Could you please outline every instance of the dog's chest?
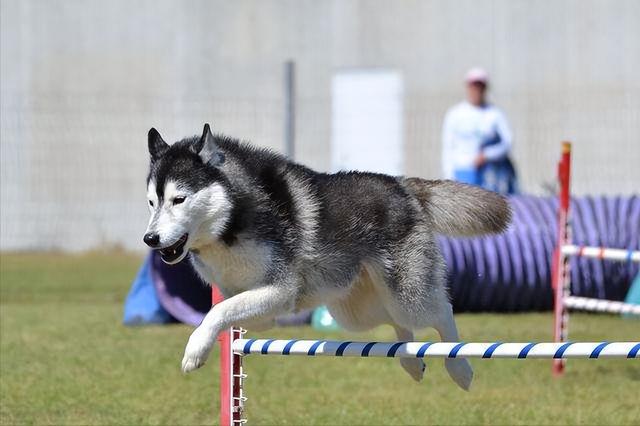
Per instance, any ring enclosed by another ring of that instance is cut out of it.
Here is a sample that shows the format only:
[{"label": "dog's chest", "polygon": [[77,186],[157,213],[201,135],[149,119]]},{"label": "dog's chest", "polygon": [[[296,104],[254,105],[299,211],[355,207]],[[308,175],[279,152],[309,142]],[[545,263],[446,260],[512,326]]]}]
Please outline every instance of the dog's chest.
[{"label": "dog's chest", "polygon": [[227,297],[245,290],[261,285],[270,263],[270,252],[267,247],[251,242],[240,242],[231,246],[220,243],[215,243],[201,248],[196,252],[191,252],[191,261],[199,275],[209,283],[219,285]]}]

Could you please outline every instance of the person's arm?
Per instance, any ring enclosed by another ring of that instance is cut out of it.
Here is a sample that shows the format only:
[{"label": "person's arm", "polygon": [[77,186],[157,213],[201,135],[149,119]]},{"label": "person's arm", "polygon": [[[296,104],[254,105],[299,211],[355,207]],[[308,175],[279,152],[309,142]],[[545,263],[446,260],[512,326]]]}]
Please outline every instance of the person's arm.
[{"label": "person's arm", "polygon": [[451,111],[448,111],[444,118],[442,136],[442,165],[443,177],[446,179],[454,179],[453,148],[453,132],[451,115]]},{"label": "person's arm", "polygon": [[484,147],[482,151],[482,155],[485,161],[493,161],[501,159],[507,156],[512,146],[512,134],[505,116],[500,110],[496,110],[496,130],[499,141],[500,142]]}]

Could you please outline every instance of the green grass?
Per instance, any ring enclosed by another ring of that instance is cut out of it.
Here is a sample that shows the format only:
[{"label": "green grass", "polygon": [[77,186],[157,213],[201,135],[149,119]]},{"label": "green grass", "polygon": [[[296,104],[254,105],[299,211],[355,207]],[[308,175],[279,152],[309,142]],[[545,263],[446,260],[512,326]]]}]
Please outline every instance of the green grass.
[{"label": "green grass", "polygon": [[[130,328],[121,325],[122,302],[141,259],[127,254],[92,253],[80,256],[25,254],[3,254],[0,258],[0,424],[217,424],[217,350],[204,368],[187,376],[180,374],[179,365],[190,328],[182,325]],[[399,367],[397,360],[316,358],[248,357],[244,363],[248,372],[246,413],[252,424],[606,424],[640,424],[640,362],[636,360],[573,360],[568,363],[567,374],[561,380],[551,378],[549,360],[473,360],[475,377],[471,392],[463,392],[447,377],[441,360],[431,360],[424,382],[416,385]],[[458,315],[457,320],[463,339],[470,341],[505,341],[546,340],[550,339],[551,317],[550,313],[515,315]],[[628,340],[640,338],[640,322],[611,316],[574,314],[571,318],[571,337],[576,340]],[[261,336],[375,340],[395,340],[390,329],[383,327],[366,334],[333,333],[324,335],[307,328],[276,329]],[[424,332],[420,339],[435,339],[434,333]]]}]

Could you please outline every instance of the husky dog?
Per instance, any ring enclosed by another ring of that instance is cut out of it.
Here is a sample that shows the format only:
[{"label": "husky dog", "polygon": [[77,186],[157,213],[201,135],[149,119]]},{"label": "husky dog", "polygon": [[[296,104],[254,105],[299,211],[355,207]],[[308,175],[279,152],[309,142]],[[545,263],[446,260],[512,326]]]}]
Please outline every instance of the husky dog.
[{"label": "husky dog", "polygon": [[[278,315],[324,304],[339,323],[348,330],[367,330],[382,324],[390,324],[401,341],[413,341],[413,330],[434,327],[444,341],[458,341],[459,337],[446,290],[446,267],[434,235],[473,236],[504,231],[510,220],[510,208],[503,197],[476,187],[449,181],[427,180],[361,172],[318,173],[268,150],[256,148],[228,137],[213,134],[206,123],[201,137],[186,138],[169,146],[153,127],[148,134],[150,161],[147,195],[151,217],[144,238],[146,244],[159,252],[165,263],[174,264],[188,258],[204,281],[218,285],[226,299],[211,309],[189,338],[182,363],[182,370],[187,373],[203,365],[219,333],[233,325],[255,330],[270,328]],[[444,361],[449,375],[463,389],[469,389],[473,373],[466,359],[451,359]],[[417,382],[422,379],[425,367],[422,359],[401,359],[402,366]]]}]

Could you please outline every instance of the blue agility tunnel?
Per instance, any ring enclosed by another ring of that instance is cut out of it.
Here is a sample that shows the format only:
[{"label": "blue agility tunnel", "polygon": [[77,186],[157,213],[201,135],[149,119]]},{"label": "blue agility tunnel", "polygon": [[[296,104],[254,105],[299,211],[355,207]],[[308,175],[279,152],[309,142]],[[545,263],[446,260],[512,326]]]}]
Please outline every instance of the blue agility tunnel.
[{"label": "blue agility tunnel", "polygon": [[[480,238],[458,239],[439,237],[439,243],[449,268],[449,288],[455,311],[495,311],[499,312],[544,310],[552,308],[551,261],[557,234],[557,197],[510,196],[515,218],[508,231],[501,235]],[[134,282],[125,304],[125,323],[130,324],[166,322],[174,319],[197,326],[211,306],[210,290],[195,274],[187,261],[173,266],[165,265],[158,256],[152,253],[148,257]],[[571,238],[573,244],[639,250],[640,244],[640,197],[636,195],[621,197],[578,197],[571,200]],[[637,263],[574,257],[570,259],[572,295],[623,301],[639,268]],[[289,321],[308,321],[307,314]]]},{"label": "blue agility tunnel", "polygon": [[[514,214],[513,222],[508,231],[501,235],[481,238],[465,239],[439,238],[440,246],[449,267],[449,286],[455,311],[525,311],[551,309],[553,300],[551,286],[551,262],[557,236],[557,217],[558,199],[553,197],[513,196],[509,198]],[[640,197],[636,196],[621,197],[580,197],[572,199],[570,214],[571,239],[573,244],[638,250],[640,243]],[[623,300],[638,270],[638,263],[575,257],[570,259],[571,295],[612,300]]]}]

